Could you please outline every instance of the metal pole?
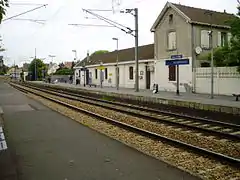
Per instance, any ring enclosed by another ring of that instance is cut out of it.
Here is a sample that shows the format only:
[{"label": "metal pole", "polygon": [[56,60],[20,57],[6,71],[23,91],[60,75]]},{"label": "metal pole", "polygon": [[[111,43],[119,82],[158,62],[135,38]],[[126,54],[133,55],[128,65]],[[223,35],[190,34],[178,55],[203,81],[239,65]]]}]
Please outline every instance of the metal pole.
[{"label": "metal pole", "polygon": [[14,78],[16,81],[16,68],[15,59],[14,62]]},{"label": "metal pole", "polygon": [[117,74],[116,72],[117,78],[117,90],[119,90],[119,72],[118,63],[119,59],[118,50],[118,38],[117,41],[117,55],[116,66],[117,70],[116,68],[117,72],[116,70]]},{"label": "metal pole", "polygon": [[37,66],[36,53],[36,47],[35,49],[35,79],[37,82]]},{"label": "metal pole", "polygon": [[135,80],[135,91],[138,92],[139,92],[139,69],[138,54],[138,8],[136,8],[134,9],[135,13],[135,61],[136,65]]},{"label": "metal pole", "polygon": [[[213,32],[212,23],[211,26],[211,32],[210,36],[211,40],[210,38],[211,42],[211,99],[215,98],[214,97],[214,68],[213,53]],[[211,16],[212,18],[212,15]]]},{"label": "metal pole", "polygon": [[176,94],[179,95],[179,65],[177,65],[177,89]]},{"label": "metal pole", "polygon": [[100,86],[102,89],[103,76],[102,72],[102,68],[103,62],[100,62]]},{"label": "metal pole", "polygon": [[77,49],[75,52],[75,59],[77,62]]}]

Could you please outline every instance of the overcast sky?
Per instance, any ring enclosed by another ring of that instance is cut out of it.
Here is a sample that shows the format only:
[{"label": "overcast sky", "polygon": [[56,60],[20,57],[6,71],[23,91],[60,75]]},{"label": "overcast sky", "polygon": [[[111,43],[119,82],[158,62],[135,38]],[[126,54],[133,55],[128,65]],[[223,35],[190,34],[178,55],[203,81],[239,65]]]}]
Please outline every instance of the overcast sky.
[{"label": "overcast sky", "polygon": [[[120,49],[134,46],[134,38],[118,29],[113,28],[70,26],[67,24],[74,24],[78,23],[85,24],[102,24],[106,25],[106,23],[100,20],[92,19],[92,16],[83,12],[81,8],[92,9],[112,9],[112,0],[13,0],[9,3],[27,3],[48,4],[47,8],[42,8],[30,13],[18,17],[16,18],[47,20],[44,25],[28,21],[16,20],[9,20],[2,23],[0,27],[0,33],[3,39],[3,43],[7,51],[2,53],[5,57],[5,64],[12,65],[15,59],[16,64],[20,65],[24,62],[30,62],[30,57],[34,56],[34,49],[37,48],[37,57],[47,59],[43,60],[48,63],[51,59],[48,55],[55,55],[54,62],[58,62],[72,61],[74,57],[73,49],[77,50],[78,59],[83,59],[88,51],[91,53],[97,50],[107,50],[112,51],[116,49],[116,42],[112,40],[113,36],[119,38],[119,47]],[[141,45],[153,43],[153,34],[149,31],[152,25],[167,1],[163,0],[116,0],[121,2],[120,6],[115,5],[115,9],[121,9],[139,7],[139,45]],[[230,13],[236,13],[237,0],[203,0],[199,1],[195,0],[172,0],[171,2],[202,8],[215,10],[223,12],[225,10]],[[125,25],[134,29],[134,19],[132,15],[109,12],[94,12]],[[26,11],[38,7],[38,5],[22,5],[10,4],[6,18]]]}]

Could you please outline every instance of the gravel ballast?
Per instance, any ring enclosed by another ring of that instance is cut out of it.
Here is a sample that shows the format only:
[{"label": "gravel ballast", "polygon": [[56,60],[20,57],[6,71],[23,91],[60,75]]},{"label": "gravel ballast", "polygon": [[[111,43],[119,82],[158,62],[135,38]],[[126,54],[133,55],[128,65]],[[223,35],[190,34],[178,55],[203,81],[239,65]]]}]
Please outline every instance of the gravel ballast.
[{"label": "gravel ballast", "polygon": [[240,175],[239,170],[235,168],[207,158],[198,155],[179,148],[174,147],[160,141],[156,141],[140,135],[133,133],[99,120],[82,114],[49,101],[34,95],[27,95],[41,102],[51,108],[73,119],[78,122],[96,130],[111,137],[124,143],[142,152],[149,155],[185,170],[201,177],[204,179],[237,179]]}]

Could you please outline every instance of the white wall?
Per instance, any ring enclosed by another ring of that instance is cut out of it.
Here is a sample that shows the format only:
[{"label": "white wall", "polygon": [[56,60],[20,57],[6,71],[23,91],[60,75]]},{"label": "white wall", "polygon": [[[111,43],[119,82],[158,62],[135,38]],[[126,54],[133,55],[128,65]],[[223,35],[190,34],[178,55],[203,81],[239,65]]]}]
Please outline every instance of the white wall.
[{"label": "white wall", "polygon": [[[234,93],[240,93],[240,75],[237,71],[237,67],[218,67],[214,68],[214,94],[228,95],[232,95]],[[196,68],[196,92],[199,93],[210,93],[211,91],[211,68]]]},{"label": "white wall", "polygon": [[[120,64],[118,65],[119,69],[119,87],[126,88],[134,88],[135,80],[135,65],[134,60],[132,63],[124,64]],[[105,79],[105,70],[102,70],[104,74],[104,77],[103,86],[108,87],[116,87],[116,66],[112,65],[105,65],[103,64],[104,67],[107,68],[108,72],[108,77],[109,78]],[[139,88],[142,89],[146,89],[146,64],[142,62],[140,62],[139,65],[139,76],[142,76],[142,79],[139,79]],[[98,85],[100,85],[100,70],[98,70],[98,76],[96,80],[95,75],[95,69],[98,67],[90,67],[88,71],[92,73],[92,83]],[[84,76],[83,71],[81,73],[79,78],[79,69],[75,69],[75,79],[74,84],[76,81],[76,79],[80,79],[80,84],[83,84],[84,80]],[[133,78],[131,81],[129,78],[129,67],[132,66],[134,71]],[[154,81],[154,72],[151,72],[151,81],[150,79],[151,84],[150,87],[152,88]],[[152,63],[148,63],[148,65],[154,65],[153,61]],[[143,71],[143,75],[140,75],[140,72]],[[111,82],[108,80],[111,79]]]},{"label": "white wall", "polygon": [[[154,82],[158,84],[159,86],[159,90],[162,91],[176,91],[176,81],[169,81],[169,70],[168,66],[165,65],[165,59],[160,59],[162,60],[156,60],[155,65],[155,73]],[[180,76],[179,80],[180,84],[179,91],[182,92],[191,92],[191,89],[188,89],[192,87],[192,58],[188,56],[190,65],[180,65],[179,68],[179,72]],[[176,73],[176,80],[177,78],[177,71]]]}]

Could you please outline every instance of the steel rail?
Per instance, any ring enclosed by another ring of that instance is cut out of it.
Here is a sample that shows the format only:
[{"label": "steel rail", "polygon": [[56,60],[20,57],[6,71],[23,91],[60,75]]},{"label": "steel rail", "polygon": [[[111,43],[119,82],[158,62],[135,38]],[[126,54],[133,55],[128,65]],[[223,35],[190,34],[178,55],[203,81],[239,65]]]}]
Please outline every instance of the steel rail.
[{"label": "steel rail", "polygon": [[[101,102],[120,106],[125,107],[126,107],[125,105],[121,103],[119,103],[103,100],[98,99],[67,92],[60,91],[56,92],[52,92],[51,90],[41,89],[38,88],[33,86],[26,86],[28,87],[55,95],[73,100],[77,100],[82,102],[85,103],[102,107],[112,110],[119,111],[119,112],[135,116],[140,118],[144,118],[153,121],[157,122],[161,122],[172,125],[200,131],[223,138],[228,138],[232,140],[236,140],[238,141],[240,140],[240,136],[227,133],[210,129],[205,128],[197,126],[190,125],[178,122],[172,121],[167,120],[160,117],[153,116],[126,110],[124,109],[120,109],[113,106],[103,105],[105,104],[100,104],[86,100],[84,99],[89,99],[89,100]],[[218,126],[222,126],[234,129],[236,129],[236,128],[240,130],[240,126],[234,124],[224,123],[216,121],[212,122],[212,120],[202,121],[202,119],[198,119],[194,117],[192,120],[208,124],[214,124]],[[131,108],[137,110],[141,110],[146,112],[149,113],[148,108],[145,108],[137,106],[127,106],[129,108]],[[151,109],[154,110],[149,112],[156,113],[158,113],[170,116],[172,116],[172,113],[169,114],[165,112],[166,113],[160,113],[162,112],[157,110]],[[191,117],[189,118],[184,115],[182,116],[175,116],[175,117],[180,118],[183,119],[181,118],[191,119]]]},{"label": "steel rail", "polygon": [[229,163],[234,166],[239,167],[240,167],[240,159],[235,158],[219,153],[218,153],[202,148],[189,144],[185,143],[181,141],[166,137],[140,128],[121,122],[118,121],[108,117],[103,116],[98,114],[79,107],[70,104],[53,98],[52,97],[48,97],[44,95],[28,90],[10,83],[10,85],[17,89],[22,91],[25,92],[31,93],[35,95],[51,101],[58,104],[62,105],[66,107],[85,114],[90,116],[120,127],[127,130],[137,133],[150,138],[152,139],[164,141],[173,145],[179,147],[183,148],[189,151],[193,151],[198,154],[201,155],[206,156],[206,155],[211,157],[221,162],[223,161]]}]

